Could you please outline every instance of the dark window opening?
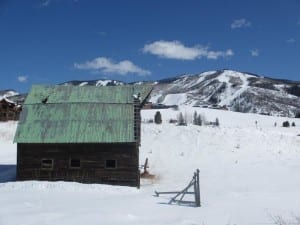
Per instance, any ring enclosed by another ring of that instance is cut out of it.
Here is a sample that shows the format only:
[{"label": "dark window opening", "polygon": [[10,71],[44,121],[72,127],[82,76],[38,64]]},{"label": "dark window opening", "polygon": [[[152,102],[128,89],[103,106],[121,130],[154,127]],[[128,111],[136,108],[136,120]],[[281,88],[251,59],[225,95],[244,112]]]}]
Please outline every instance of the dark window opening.
[{"label": "dark window opening", "polygon": [[53,169],[53,159],[42,159],[41,164],[41,168],[44,169]]},{"label": "dark window opening", "polygon": [[81,164],[80,159],[70,159],[70,168],[80,168],[81,166]]},{"label": "dark window opening", "polygon": [[118,168],[117,167],[117,161],[115,160],[106,160],[105,168],[110,169]]}]

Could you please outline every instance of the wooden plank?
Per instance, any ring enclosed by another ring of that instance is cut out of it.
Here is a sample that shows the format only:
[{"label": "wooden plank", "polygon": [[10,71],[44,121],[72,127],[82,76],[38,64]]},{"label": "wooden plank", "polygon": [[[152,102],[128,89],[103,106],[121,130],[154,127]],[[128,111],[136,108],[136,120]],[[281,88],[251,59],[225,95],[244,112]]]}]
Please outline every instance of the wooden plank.
[{"label": "wooden plank", "polygon": [[[86,183],[107,183],[125,185],[139,187],[138,151],[136,145],[130,144],[118,145],[96,144],[78,145],[74,144],[70,145],[62,144],[18,144],[18,153],[17,180],[24,180],[32,179],[39,180],[57,180],[76,181]],[[53,169],[49,171],[43,171],[41,168],[41,159],[45,158],[53,159]],[[69,168],[69,158],[80,159],[81,161],[79,169],[73,169]],[[112,159],[117,160],[117,169],[105,169],[105,161],[108,159]]]}]

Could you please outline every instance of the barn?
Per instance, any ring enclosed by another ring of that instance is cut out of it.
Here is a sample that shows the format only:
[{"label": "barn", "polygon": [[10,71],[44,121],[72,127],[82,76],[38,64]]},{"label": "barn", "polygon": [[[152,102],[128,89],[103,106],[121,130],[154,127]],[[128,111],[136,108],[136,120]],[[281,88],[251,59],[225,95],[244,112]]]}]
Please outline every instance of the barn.
[{"label": "barn", "polygon": [[14,140],[17,145],[17,180],[24,180],[73,181],[85,183],[99,183],[140,187],[139,161],[140,129],[141,123],[140,110],[151,93],[152,87],[145,85],[133,85],[98,87],[90,86],[48,86],[34,85],[24,103]]}]

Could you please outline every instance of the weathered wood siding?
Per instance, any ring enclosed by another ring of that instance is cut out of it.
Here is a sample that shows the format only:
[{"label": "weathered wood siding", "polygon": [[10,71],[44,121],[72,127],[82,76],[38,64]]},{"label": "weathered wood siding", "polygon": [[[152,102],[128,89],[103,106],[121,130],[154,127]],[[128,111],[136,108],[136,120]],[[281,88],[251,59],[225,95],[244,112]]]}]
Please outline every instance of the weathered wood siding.
[{"label": "weathered wood siding", "polygon": [[[17,180],[42,180],[59,181],[57,180],[73,181],[85,183],[99,183],[132,186],[139,187],[140,183],[139,176],[139,155],[136,143],[120,144],[22,144],[18,143],[17,162]],[[41,166],[42,159],[53,159],[53,169],[43,169]],[[70,168],[69,161],[71,159],[80,159],[81,167],[76,169]],[[117,167],[113,169],[105,168],[106,160],[117,160]]]}]

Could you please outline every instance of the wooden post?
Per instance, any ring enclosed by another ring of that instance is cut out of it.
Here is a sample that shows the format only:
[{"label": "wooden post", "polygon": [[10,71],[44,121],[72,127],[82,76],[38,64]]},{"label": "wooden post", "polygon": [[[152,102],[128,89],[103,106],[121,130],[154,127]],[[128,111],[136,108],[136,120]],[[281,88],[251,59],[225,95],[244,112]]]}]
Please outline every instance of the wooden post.
[{"label": "wooden post", "polygon": [[200,191],[199,172],[200,172],[198,168],[195,174],[196,179],[195,182],[195,198],[196,206],[199,207],[201,206],[200,195]]}]

